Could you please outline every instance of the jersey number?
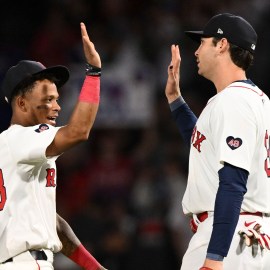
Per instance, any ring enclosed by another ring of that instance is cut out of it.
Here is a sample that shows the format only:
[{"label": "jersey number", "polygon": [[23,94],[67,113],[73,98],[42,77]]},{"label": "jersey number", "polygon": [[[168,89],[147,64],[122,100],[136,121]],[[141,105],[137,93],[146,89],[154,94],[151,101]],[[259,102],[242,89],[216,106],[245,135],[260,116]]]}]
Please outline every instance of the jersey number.
[{"label": "jersey number", "polygon": [[240,145],[239,140],[237,140],[231,139],[228,143],[228,145],[232,146],[230,147],[238,148]]},{"label": "jersey number", "polygon": [[270,140],[269,135],[267,130],[266,130],[264,143],[267,153],[267,158],[265,159],[264,168],[266,172],[268,178],[269,176],[270,178]]},{"label": "jersey number", "polygon": [[6,194],[6,189],[4,185],[4,182],[2,170],[0,168],[0,200],[1,198],[0,203],[0,211],[2,211],[6,202],[7,197]]}]

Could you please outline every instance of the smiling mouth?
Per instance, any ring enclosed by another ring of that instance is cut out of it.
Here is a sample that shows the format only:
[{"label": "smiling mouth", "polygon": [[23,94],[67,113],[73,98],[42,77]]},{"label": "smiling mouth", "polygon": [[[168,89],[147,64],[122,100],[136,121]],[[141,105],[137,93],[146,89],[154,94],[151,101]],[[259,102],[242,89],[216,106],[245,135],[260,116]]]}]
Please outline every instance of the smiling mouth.
[{"label": "smiling mouth", "polygon": [[51,124],[55,125],[56,123],[56,121],[57,117],[47,117],[47,118],[50,122]]}]

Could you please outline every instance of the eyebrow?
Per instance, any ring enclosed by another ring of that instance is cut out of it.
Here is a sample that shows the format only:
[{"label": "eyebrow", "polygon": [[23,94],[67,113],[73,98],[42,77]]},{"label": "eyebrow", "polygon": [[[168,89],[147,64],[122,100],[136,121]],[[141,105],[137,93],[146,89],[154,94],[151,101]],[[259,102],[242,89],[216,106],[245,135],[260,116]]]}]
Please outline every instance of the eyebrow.
[{"label": "eyebrow", "polygon": [[49,94],[50,92],[49,87],[47,85],[43,85],[41,89],[42,92],[46,98],[52,98],[59,99],[59,94],[57,90],[56,94],[57,92],[57,96],[55,95]]},{"label": "eyebrow", "polygon": [[58,95],[45,95],[43,99],[55,99],[59,100],[60,96]]}]

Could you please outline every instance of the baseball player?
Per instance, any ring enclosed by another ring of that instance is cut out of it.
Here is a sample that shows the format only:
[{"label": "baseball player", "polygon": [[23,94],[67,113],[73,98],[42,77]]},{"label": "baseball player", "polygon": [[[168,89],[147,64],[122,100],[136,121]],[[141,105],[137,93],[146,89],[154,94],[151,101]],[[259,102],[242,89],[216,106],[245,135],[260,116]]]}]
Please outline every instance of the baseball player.
[{"label": "baseball player", "polygon": [[198,119],[188,106],[181,95],[179,84],[179,76],[181,58],[178,45],[172,45],[171,49],[172,59],[168,69],[168,78],[165,92],[172,114],[185,141],[190,147],[188,182],[182,203],[183,210],[185,214],[192,217],[191,222],[192,228],[195,233],[190,242],[182,261],[181,270],[233,270],[266,270],[270,268],[270,200],[270,102],[266,94],[255,85],[246,75],[246,71],[252,63],[257,41],[257,34],[251,25],[242,17],[224,13],[212,17],[202,31],[186,31],[187,35],[201,44],[195,53],[198,66],[198,74],[213,82],[218,93],[209,100]]},{"label": "baseball player", "polygon": [[58,103],[58,88],[65,84],[69,77],[69,70],[63,66],[58,66],[47,68],[38,62],[27,60],[20,61],[17,65],[10,68],[5,75],[2,90],[5,97],[12,109],[12,117],[10,127],[0,134],[0,266],[0,270],[49,270],[53,269],[53,254],[60,251],[84,269],[91,270],[105,270],[89,252],[85,249],[66,222],[56,212],[55,196],[57,183],[55,161],[59,155],[80,142],[87,140],[98,110],[100,85],[101,61],[93,43],[89,39],[85,25],[81,23],[82,42],[87,63],[86,76],[76,105],[67,125],[62,127],[55,127],[57,118],[61,108]]}]

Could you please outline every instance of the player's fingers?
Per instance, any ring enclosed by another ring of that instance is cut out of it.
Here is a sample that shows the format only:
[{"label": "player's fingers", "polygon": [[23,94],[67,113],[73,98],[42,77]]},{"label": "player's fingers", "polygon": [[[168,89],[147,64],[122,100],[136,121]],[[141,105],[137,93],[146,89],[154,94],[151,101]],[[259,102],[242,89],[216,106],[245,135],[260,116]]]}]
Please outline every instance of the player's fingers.
[{"label": "player's fingers", "polygon": [[169,73],[172,73],[174,68],[174,51],[175,45],[173,45],[175,44],[171,45],[171,60],[170,64],[168,68]]},{"label": "player's fingers", "polygon": [[82,22],[80,24],[81,30],[81,34],[83,38],[87,39],[91,40],[90,39],[87,32],[85,24]]},{"label": "player's fingers", "polygon": [[259,231],[262,226],[260,224],[256,223],[253,229],[258,232],[259,232]]},{"label": "player's fingers", "polygon": [[252,232],[253,231],[245,230],[240,230],[238,233],[243,236],[247,235],[249,237],[253,237],[254,236]]},{"label": "player's fingers", "polygon": [[180,59],[181,61],[179,47],[178,45],[172,45],[171,48],[172,56],[172,60],[174,68],[174,72],[175,74],[179,73],[180,65]]},{"label": "player's fingers", "polygon": [[84,23],[80,23],[81,28],[81,32],[83,44],[84,46],[84,50],[88,50],[90,53],[94,53],[95,51],[95,47],[93,43],[93,41],[92,43],[87,32],[86,27]]},{"label": "player's fingers", "polygon": [[252,242],[251,238],[249,237],[245,234],[244,233],[244,237],[246,246],[249,246],[247,247],[251,246]]},{"label": "player's fingers", "polygon": [[84,23],[80,23],[82,39],[83,46],[85,57],[87,62],[92,65],[97,67],[101,67],[101,62],[100,57],[98,53],[95,49],[95,47],[93,43],[90,39],[86,29],[86,27]]},{"label": "player's fingers", "polygon": [[256,230],[252,229],[253,230],[248,230],[253,233],[254,237],[259,240],[260,238],[261,240],[261,236]]},{"label": "player's fingers", "polygon": [[179,47],[173,44],[174,45],[171,45],[171,62],[168,68],[168,70],[169,78],[171,79],[173,78],[177,83],[179,80],[179,76],[180,62]]},{"label": "player's fingers", "polygon": [[181,59],[179,45],[176,45],[175,53],[175,57],[177,61],[179,67],[180,65]]},{"label": "player's fingers", "polygon": [[173,63],[174,51],[175,46],[173,43],[171,46],[171,60]]}]

